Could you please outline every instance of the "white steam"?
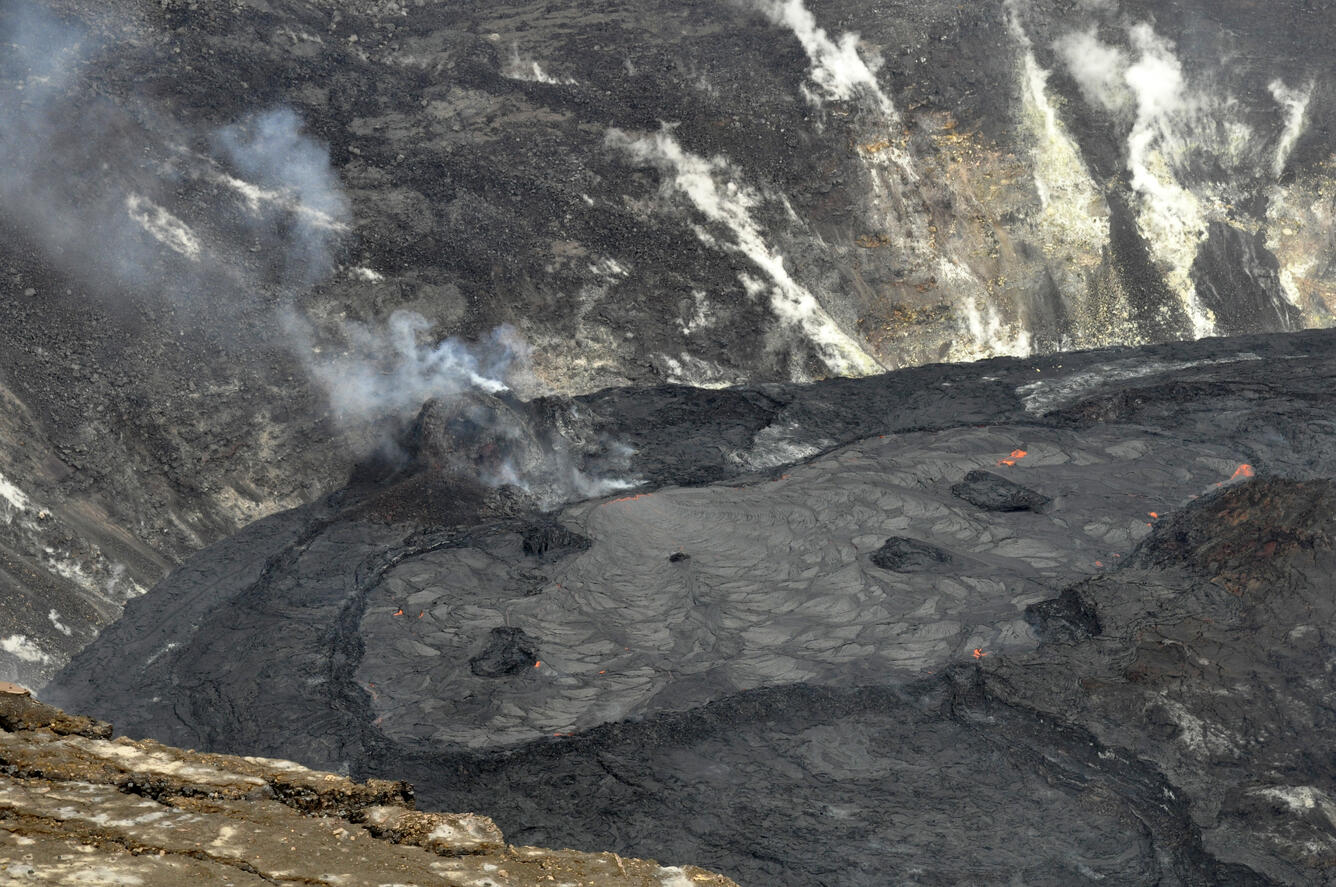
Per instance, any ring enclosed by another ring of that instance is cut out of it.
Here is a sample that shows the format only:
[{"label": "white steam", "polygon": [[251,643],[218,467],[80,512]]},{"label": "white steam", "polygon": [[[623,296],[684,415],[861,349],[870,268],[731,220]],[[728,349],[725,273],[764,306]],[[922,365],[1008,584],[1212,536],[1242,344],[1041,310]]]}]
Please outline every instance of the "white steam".
[{"label": "white steam", "polygon": [[73,630],[62,621],[60,613],[55,608],[50,608],[48,615],[48,619],[56,630],[67,637],[73,636]]},{"label": "white steam", "polygon": [[1021,326],[1004,323],[986,286],[969,267],[944,255],[939,259],[938,273],[955,297],[954,307],[962,323],[962,332],[968,339],[955,342],[951,350],[951,360],[964,361],[1000,355],[1023,356],[1032,352],[1033,344],[1029,332]]},{"label": "white steam", "polygon": [[1137,211],[1139,228],[1153,256],[1189,318],[1196,338],[1214,333],[1215,319],[1199,300],[1190,272],[1207,231],[1207,212],[1202,196],[1180,182],[1177,170],[1187,162],[1189,151],[1205,147],[1223,155],[1229,147],[1211,139],[1219,131],[1207,96],[1191,91],[1171,43],[1157,35],[1149,24],[1141,23],[1128,30],[1134,56],[1122,49],[1101,43],[1093,30],[1064,36],[1054,46],[1089,102],[1119,117],[1131,116],[1126,162]]},{"label": "white steam", "polygon": [[[746,257],[759,268],[769,282],[759,286],[744,280],[744,287],[766,291],[774,314],[788,326],[801,332],[833,373],[843,375],[866,375],[882,371],[881,365],[839,327],[811,293],[788,273],[783,256],[768,245],[751,211],[760,201],[760,194],[739,184],[727,161],[719,156],[709,160],[684,150],[667,128],[653,135],[635,137],[614,128],[607,133],[607,144],[638,161],[653,164],[660,172],[665,193],[682,195],[713,225],[730,233],[733,241],[723,247]],[[706,244],[715,246],[723,242],[706,230],[697,233]]]},{"label": "white steam", "polygon": [[[572,452],[573,444],[561,435],[530,426],[514,389],[530,387],[529,348],[515,328],[501,325],[477,343],[454,338],[436,339],[430,321],[412,311],[396,311],[383,326],[348,322],[341,326],[339,347],[316,345],[315,332],[307,320],[290,313],[286,327],[298,342],[311,376],[326,393],[334,419],[350,436],[363,436],[362,444],[398,461],[406,457],[397,436],[430,400],[441,402],[474,425],[466,436],[511,444],[517,454],[483,464],[470,463],[464,453],[452,464],[488,486],[512,485],[527,490],[546,508],[577,498],[596,497],[635,486],[639,481],[586,469]],[[615,441],[599,441],[584,449],[596,451],[602,471],[626,475],[631,451]],[[511,406],[497,410],[479,402],[479,396],[508,395]],[[470,440],[458,441],[466,450]]]},{"label": "white steam", "polygon": [[16,513],[30,509],[31,501],[22,490],[0,474],[0,516],[8,523]]},{"label": "white steam", "polygon": [[[80,67],[116,46],[100,46],[29,2],[7,8],[0,37],[0,76],[20,87],[0,90],[0,207],[8,224],[31,240],[45,259],[68,273],[85,278],[91,291],[115,297],[127,292],[225,312],[230,305],[253,307],[273,295],[292,297],[327,277],[335,268],[335,255],[349,227],[350,207],[325,145],[307,133],[299,113],[288,107],[261,109],[218,129],[175,120],[168,109],[132,99],[111,99],[80,86]],[[330,351],[310,320],[287,308],[275,320],[328,398],[334,415],[347,427],[413,414],[428,400],[504,392],[526,365],[527,349],[514,331],[503,327],[478,344],[432,339],[427,321],[415,314],[397,313],[384,326],[347,324],[335,332],[341,343]],[[557,452],[545,464],[561,476],[552,483],[577,493],[619,488],[621,482],[590,479]],[[27,505],[21,491],[0,477],[0,520],[8,521]],[[52,553],[52,568],[85,585],[97,580]],[[514,75],[555,83],[536,63],[524,62]],[[370,269],[354,269],[355,277],[374,279]],[[9,652],[26,649],[13,640]]]},{"label": "white steam", "polygon": [[1043,210],[1041,225],[1046,241],[1075,244],[1081,253],[1097,256],[1108,242],[1109,231],[1107,206],[1087,168],[1078,145],[1064,124],[1049,95],[1050,72],[1041,67],[1035,55],[1033,45],[1022,25],[1014,3],[1008,3],[1009,27],[1022,49],[1021,87],[1023,115],[1022,120],[1029,130],[1034,145],[1031,164],[1033,181]]},{"label": "white steam", "polygon": [[1275,178],[1279,179],[1283,173],[1288,159],[1304,130],[1308,108],[1312,95],[1314,84],[1310,82],[1305,88],[1293,89],[1277,78],[1269,84],[1269,91],[1285,113],[1285,124],[1276,146],[1272,162],[1272,173]]},{"label": "white steam", "polygon": [[[512,79],[554,85],[574,85],[578,83],[576,79],[569,77],[560,78],[549,74],[538,61],[521,54],[517,44],[512,43],[510,55],[503,69],[503,75]],[[631,65],[628,59],[627,66]]]},{"label": "white steam", "polygon": [[126,197],[125,204],[128,215],[148,233],[165,246],[191,260],[199,261],[201,250],[199,238],[182,221],[163,208],[136,194],[131,194]]},{"label": "white steam", "polygon": [[[267,287],[288,291],[308,286],[328,275],[339,236],[346,230],[347,204],[323,146],[302,131],[302,121],[292,109],[278,108],[255,114],[217,131],[174,119],[168,109],[134,97],[114,100],[82,85],[80,74],[99,54],[115,52],[31,3],[19,3],[10,10],[0,42],[4,46],[3,75],[17,87],[0,91],[0,206],[9,222],[61,271],[86,281],[91,292],[107,296],[122,292],[217,308],[252,300]],[[215,184],[226,183],[230,189],[219,193]]]},{"label": "white steam", "polygon": [[30,638],[19,634],[13,634],[0,639],[0,650],[25,662],[43,665],[52,663],[54,658],[42,650],[40,646]]},{"label": "white steam", "polygon": [[1172,166],[1185,157],[1187,144],[1177,123],[1195,116],[1196,108],[1186,92],[1181,66],[1168,41],[1158,37],[1149,25],[1142,23],[1132,28],[1131,39],[1140,57],[1124,71],[1124,81],[1135,96],[1136,118],[1128,142],[1128,167],[1131,174],[1131,186],[1140,198],[1141,225],[1153,254],[1169,267],[1166,277],[1170,287],[1180,294],[1197,339],[1215,332],[1214,317],[1200,304],[1190,272],[1207,229],[1206,218],[1198,196],[1178,182]]},{"label": "white steam", "polygon": [[280,107],[248,118],[218,131],[213,139],[223,157],[250,181],[240,181],[228,175],[226,179],[245,199],[254,219],[266,225],[276,211],[285,217],[288,245],[284,278],[292,284],[309,287],[331,271],[333,238],[347,229],[348,204],[324,146],[301,133],[301,120],[292,109]]},{"label": "white steam", "polygon": [[1087,31],[1069,34],[1056,41],[1054,48],[1088,103],[1108,111],[1120,111],[1130,108],[1133,99],[1123,78],[1128,64],[1126,54],[1119,48],[1107,45],[1098,39],[1093,27]]},{"label": "white steam", "polygon": [[[881,88],[875,73],[880,67],[880,59],[874,56],[868,61],[858,50],[860,39],[856,33],[845,32],[833,39],[817,24],[814,14],[806,8],[802,0],[760,0],[758,7],[770,20],[791,30],[801,43],[812,65],[811,78],[827,99],[846,101],[862,96],[871,97],[889,120],[898,120],[898,115],[890,98]],[[810,91],[804,91],[809,100],[818,100]]]},{"label": "white steam", "polygon": [[[486,340],[472,345],[455,338],[432,342],[430,322],[416,312],[396,311],[383,328],[353,322],[343,325],[346,346],[334,354],[307,344],[309,371],[326,392],[332,409],[341,422],[366,422],[394,416],[408,417],[431,398],[449,398],[475,390],[491,394],[510,391],[510,379],[527,367],[528,348],[513,327],[497,327]],[[292,319],[289,327],[300,337],[309,341],[310,330]]]},{"label": "white steam", "polygon": [[[1140,231],[1171,289],[1178,295],[1198,337],[1215,332],[1215,318],[1200,302],[1190,273],[1211,222],[1235,223],[1234,207],[1248,197],[1247,189],[1277,182],[1304,130],[1314,84],[1295,89],[1276,79],[1269,88],[1282,113],[1280,130],[1269,136],[1257,133],[1243,118],[1235,99],[1204,76],[1185,71],[1172,43],[1157,33],[1145,21],[1126,28],[1127,48],[1105,44],[1092,29],[1063,36],[1053,46],[1088,103],[1128,126],[1126,161]],[[1282,282],[1290,270],[1281,268]],[[1293,301],[1292,286],[1284,289]]]}]

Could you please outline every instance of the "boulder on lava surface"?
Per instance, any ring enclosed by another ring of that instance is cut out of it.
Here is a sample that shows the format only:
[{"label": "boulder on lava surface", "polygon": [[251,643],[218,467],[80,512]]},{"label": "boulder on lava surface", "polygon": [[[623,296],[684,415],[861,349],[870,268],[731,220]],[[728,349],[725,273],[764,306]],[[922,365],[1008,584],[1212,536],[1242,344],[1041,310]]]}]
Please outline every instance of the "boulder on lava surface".
[{"label": "boulder on lava surface", "polygon": [[538,655],[538,642],[521,629],[512,627],[497,627],[492,630],[488,645],[482,653],[470,660],[470,670],[479,677],[501,677],[519,673],[533,665]]},{"label": "boulder on lava surface", "polygon": [[920,572],[932,569],[940,565],[951,563],[954,558],[950,552],[925,542],[906,537],[889,537],[880,548],[870,556],[871,563],[881,568],[897,572]]},{"label": "boulder on lava surface", "polygon": [[544,561],[556,560],[568,554],[585,550],[590,547],[591,541],[584,536],[556,523],[544,523],[527,528],[523,534],[522,546],[524,553]]},{"label": "boulder on lava surface", "polygon": [[1051,499],[1035,491],[993,473],[981,470],[974,470],[967,473],[964,480],[952,486],[951,491],[953,495],[987,511],[1000,512],[1039,511],[1050,503]]},{"label": "boulder on lava surface", "polygon": [[1093,605],[1082,597],[1077,588],[1067,588],[1056,598],[1032,604],[1025,609],[1025,618],[1035,629],[1041,639],[1048,643],[1075,643],[1100,634],[1102,628],[1097,612]]}]

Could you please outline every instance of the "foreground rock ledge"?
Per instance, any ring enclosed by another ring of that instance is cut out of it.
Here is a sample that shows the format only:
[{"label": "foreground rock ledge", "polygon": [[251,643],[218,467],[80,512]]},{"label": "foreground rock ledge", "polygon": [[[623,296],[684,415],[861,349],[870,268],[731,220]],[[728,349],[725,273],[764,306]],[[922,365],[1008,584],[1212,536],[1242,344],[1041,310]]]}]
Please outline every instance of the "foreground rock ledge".
[{"label": "foreground rock ledge", "polygon": [[282,760],[197,753],[143,740],[113,738],[110,724],[64,713],[35,699],[21,687],[0,682],[0,884],[138,885],[145,887],[284,884],[393,887],[502,887],[506,885],[650,885],[654,887],[737,886],[729,879],[692,867],[663,867],[653,862],[603,854],[509,846],[492,820],[475,814],[426,813],[413,810],[412,787],[405,782],[373,780],[363,783]]}]

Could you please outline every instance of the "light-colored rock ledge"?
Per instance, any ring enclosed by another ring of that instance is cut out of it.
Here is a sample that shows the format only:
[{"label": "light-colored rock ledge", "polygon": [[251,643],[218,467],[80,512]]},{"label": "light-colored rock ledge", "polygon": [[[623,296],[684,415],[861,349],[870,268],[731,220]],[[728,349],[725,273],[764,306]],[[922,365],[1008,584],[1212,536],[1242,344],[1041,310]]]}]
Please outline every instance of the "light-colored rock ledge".
[{"label": "light-colored rock ledge", "polygon": [[66,714],[35,699],[22,688],[0,682],[0,883],[132,887],[248,887],[252,885],[296,884],[335,887],[504,887],[517,884],[550,887],[737,887],[731,880],[691,866],[677,868],[611,854],[509,846],[492,820],[476,814],[425,813],[413,810],[411,785],[374,779],[362,783],[281,760],[196,753],[145,740],[114,738],[109,724]]}]

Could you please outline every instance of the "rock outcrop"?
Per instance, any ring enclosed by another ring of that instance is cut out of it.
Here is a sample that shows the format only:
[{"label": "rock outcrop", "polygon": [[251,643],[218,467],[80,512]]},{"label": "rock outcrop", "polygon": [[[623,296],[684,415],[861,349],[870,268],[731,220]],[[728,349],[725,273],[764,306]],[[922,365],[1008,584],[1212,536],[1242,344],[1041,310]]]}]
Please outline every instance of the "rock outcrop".
[{"label": "rock outcrop", "polygon": [[373,779],[363,783],[277,759],[206,754],[113,735],[111,725],[44,705],[16,684],[0,683],[0,883],[20,885],[136,885],[140,887],[241,887],[282,884],[334,887],[544,887],[559,883],[598,887],[736,887],[732,881],[691,866],[673,868],[609,853],[586,853],[508,845],[494,822],[478,814],[423,813],[414,809],[412,787],[405,782]]}]

